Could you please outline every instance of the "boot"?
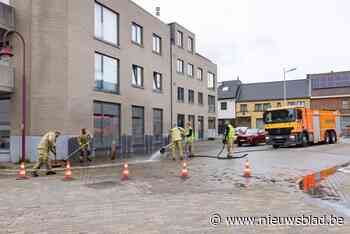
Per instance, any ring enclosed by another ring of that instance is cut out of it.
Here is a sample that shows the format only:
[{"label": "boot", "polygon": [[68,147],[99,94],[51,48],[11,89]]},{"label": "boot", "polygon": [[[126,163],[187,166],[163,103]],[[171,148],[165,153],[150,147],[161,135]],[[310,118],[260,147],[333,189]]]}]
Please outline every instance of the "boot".
[{"label": "boot", "polygon": [[49,171],[45,174],[48,175],[55,175],[57,173],[53,171]]},{"label": "boot", "polygon": [[32,171],[31,174],[33,177],[38,177],[39,176],[37,172],[36,171]]}]

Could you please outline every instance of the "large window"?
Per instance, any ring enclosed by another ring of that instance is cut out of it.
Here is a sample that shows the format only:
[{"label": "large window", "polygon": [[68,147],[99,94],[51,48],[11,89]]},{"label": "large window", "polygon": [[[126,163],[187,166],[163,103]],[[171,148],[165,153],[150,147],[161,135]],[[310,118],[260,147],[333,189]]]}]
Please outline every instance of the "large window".
[{"label": "large window", "polygon": [[214,113],[216,112],[215,107],[216,109],[215,104],[216,100],[215,96],[208,95],[208,101],[209,113]]},{"label": "large window", "polygon": [[115,104],[100,102],[94,102],[94,146],[98,149],[110,149],[112,142],[115,141],[119,146],[120,142],[120,115],[121,117],[120,108],[120,104]]},{"label": "large window", "polygon": [[108,56],[97,53],[95,53],[95,89],[101,91],[105,91],[119,93],[119,60],[116,59]]},{"label": "large window", "polygon": [[183,104],[184,100],[184,88],[180,87],[178,87],[177,92],[177,98],[178,102],[182,102]]},{"label": "large window", "polygon": [[192,37],[188,37],[188,50],[189,52],[193,52],[194,50],[194,41]]},{"label": "large window", "polygon": [[0,99],[0,156],[1,154],[2,153],[8,153],[10,149],[10,99]]},{"label": "large window", "polygon": [[185,128],[185,115],[182,114],[178,114],[177,117],[177,126],[180,127]]},{"label": "large window", "polygon": [[155,143],[160,143],[162,142],[163,134],[163,110],[161,109],[153,109],[153,135]]},{"label": "large window", "polygon": [[203,94],[204,93],[198,92],[198,104],[200,105],[204,105]]},{"label": "large window", "polygon": [[180,59],[178,59],[177,62],[177,72],[180,73],[184,73],[184,61]]},{"label": "large window", "polygon": [[162,74],[158,73],[159,72],[154,72],[153,75],[153,90],[159,92],[163,91],[162,90]]},{"label": "large window", "polygon": [[193,72],[194,68],[193,64],[188,63],[187,68],[187,75],[191,77],[193,77]]},{"label": "large window", "polygon": [[119,19],[119,15],[116,13],[99,4],[100,3],[95,3],[95,37],[97,38],[117,45],[118,43],[118,37]]},{"label": "large window", "polygon": [[345,110],[350,110],[350,99],[346,100],[342,100],[342,109]]},{"label": "large window", "polygon": [[156,54],[161,54],[161,53],[162,45],[161,47],[162,41],[161,37],[155,34],[153,34],[153,52],[158,53]]},{"label": "large window", "polygon": [[136,106],[132,106],[132,131],[133,143],[136,144],[144,144],[144,107]]},{"label": "large window", "polygon": [[143,79],[144,72],[142,67],[137,65],[132,65],[132,84],[135,86],[139,87],[143,87],[144,83],[144,77]]},{"label": "large window", "polygon": [[194,98],[195,94],[194,90],[188,90],[188,103],[190,104],[194,104],[195,100],[194,102],[195,96]]},{"label": "large window", "polygon": [[213,73],[209,72],[208,73],[208,89],[215,89],[215,75]]},{"label": "large window", "polygon": [[142,45],[143,43],[143,30],[142,26],[139,25],[135,23],[132,23],[132,42],[137,43],[135,44]]},{"label": "large window", "polygon": [[248,105],[246,104],[240,104],[240,112],[244,113],[248,112]]},{"label": "large window", "polygon": [[176,43],[178,47],[184,48],[183,47],[183,33],[181,31],[177,31],[176,37],[177,37]]},{"label": "large window", "polygon": [[201,68],[197,68],[197,79],[201,81],[203,80],[203,69]]}]

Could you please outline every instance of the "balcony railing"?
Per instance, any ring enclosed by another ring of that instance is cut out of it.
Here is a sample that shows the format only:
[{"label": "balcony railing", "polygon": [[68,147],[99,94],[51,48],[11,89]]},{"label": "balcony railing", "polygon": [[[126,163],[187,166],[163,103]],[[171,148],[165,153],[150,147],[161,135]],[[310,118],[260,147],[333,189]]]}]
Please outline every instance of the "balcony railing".
[{"label": "balcony railing", "polygon": [[15,28],[15,8],[4,3],[0,2],[0,29],[5,30],[14,30]]},{"label": "balcony railing", "polygon": [[12,93],[14,90],[14,68],[7,65],[1,65],[0,63],[0,94]]}]

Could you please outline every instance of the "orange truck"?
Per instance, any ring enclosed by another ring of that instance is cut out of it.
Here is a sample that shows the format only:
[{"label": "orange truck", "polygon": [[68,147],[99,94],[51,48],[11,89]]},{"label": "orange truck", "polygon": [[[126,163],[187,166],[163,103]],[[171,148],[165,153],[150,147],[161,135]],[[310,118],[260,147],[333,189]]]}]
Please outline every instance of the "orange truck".
[{"label": "orange truck", "polygon": [[341,127],[340,126],[340,119],[338,111],[316,110],[297,106],[293,107],[287,106],[289,107],[272,108],[264,112],[264,117],[265,129],[267,133],[266,142],[276,148],[283,146],[292,146],[290,145],[306,146],[311,144],[320,142],[330,144],[336,143],[339,137]]}]

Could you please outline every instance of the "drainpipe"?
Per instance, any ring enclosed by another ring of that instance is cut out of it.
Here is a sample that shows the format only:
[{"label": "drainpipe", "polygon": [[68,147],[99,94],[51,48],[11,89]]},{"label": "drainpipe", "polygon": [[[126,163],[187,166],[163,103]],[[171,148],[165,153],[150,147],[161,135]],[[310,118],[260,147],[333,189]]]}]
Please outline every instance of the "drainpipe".
[{"label": "drainpipe", "polygon": [[175,39],[171,38],[170,43],[170,85],[171,91],[170,89],[171,98],[170,96],[171,101],[170,106],[171,118],[171,124],[170,128],[172,128],[173,124],[173,46],[174,40]]}]

